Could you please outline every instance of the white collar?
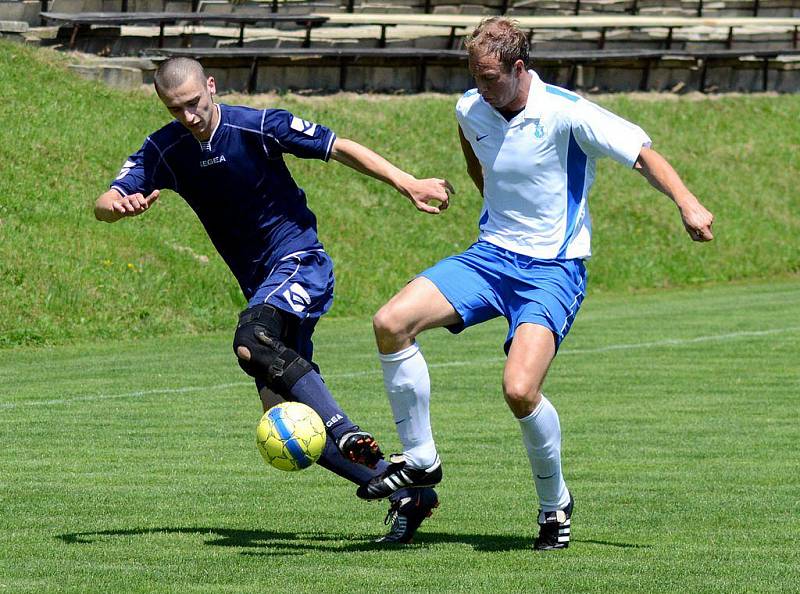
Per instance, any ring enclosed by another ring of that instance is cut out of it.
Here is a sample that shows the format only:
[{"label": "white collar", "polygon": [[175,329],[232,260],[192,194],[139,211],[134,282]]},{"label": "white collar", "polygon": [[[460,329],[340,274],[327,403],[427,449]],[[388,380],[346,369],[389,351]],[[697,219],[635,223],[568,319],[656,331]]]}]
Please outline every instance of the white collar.
[{"label": "white collar", "polygon": [[544,95],[546,92],[546,85],[541,80],[535,71],[529,70],[531,77],[531,83],[525,108],[524,109],[524,115],[525,119],[540,119],[542,116],[542,108]]},{"label": "white collar", "polygon": [[202,141],[198,140],[202,147],[204,146],[210,148],[215,134],[221,124],[222,115],[221,111],[221,104],[214,103],[215,108],[217,112],[218,118],[217,124],[212,131],[211,135],[207,141]]}]

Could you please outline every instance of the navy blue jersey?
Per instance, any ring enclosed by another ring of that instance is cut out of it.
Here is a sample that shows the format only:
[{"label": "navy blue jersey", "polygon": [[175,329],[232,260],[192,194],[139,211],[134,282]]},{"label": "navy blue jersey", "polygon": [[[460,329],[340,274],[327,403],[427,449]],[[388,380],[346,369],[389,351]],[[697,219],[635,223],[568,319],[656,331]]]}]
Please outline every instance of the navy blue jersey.
[{"label": "navy blue jersey", "polygon": [[208,142],[200,142],[177,121],[173,121],[148,137],[140,149],[128,159],[111,187],[126,195],[140,192],[146,196],[155,189],[170,189],[182,196],[198,216],[214,245],[235,276],[248,300],[280,259],[295,252],[323,248],[317,237],[316,218],[308,207],[305,194],[296,184],[283,159],[284,152],[300,157],[328,160],[336,135],[328,128],[305,121],[284,110],[273,109],[259,110],[246,107],[219,105],[221,121]]}]

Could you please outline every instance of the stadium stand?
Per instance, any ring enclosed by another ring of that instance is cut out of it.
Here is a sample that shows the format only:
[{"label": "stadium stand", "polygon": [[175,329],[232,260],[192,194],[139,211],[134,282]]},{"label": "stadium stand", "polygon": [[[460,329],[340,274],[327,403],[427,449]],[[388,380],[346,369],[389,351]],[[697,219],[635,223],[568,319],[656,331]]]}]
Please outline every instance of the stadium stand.
[{"label": "stadium stand", "polygon": [[[398,90],[397,83],[410,90],[452,92],[470,87],[466,64],[467,54],[462,50],[427,50],[415,48],[350,49],[210,48],[204,49],[172,48],[152,51],[153,58],[176,55],[191,56],[201,61],[228,88],[252,92],[280,89],[296,89],[378,91]],[[611,90],[669,90],[677,85],[690,86],[701,92],[723,88],[734,90],[788,90],[800,82],[800,50],[741,50],[720,49],[701,51],[669,50],[621,50],[548,52],[533,57],[536,68],[546,81],[574,89]],[[772,70],[775,61],[788,59],[792,68]]]},{"label": "stadium stand", "polygon": [[243,46],[245,26],[263,23],[274,24],[284,22],[292,23],[305,29],[304,47],[310,47],[311,29],[322,25],[329,19],[325,16],[307,15],[285,15],[270,13],[259,15],[249,15],[237,13],[225,14],[192,12],[186,13],[157,12],[149,13],[127,13],[123,12],[105,13],[61,13],[41,12],[43,19],[72,27],[69,48],[74,50],[79,30],[93,26],[155,24],[159,25],[158,48],[164,47],[164,33],[166,25],[181,23],[187,25],[203,23],[232,23],[239,26],[238,45]]},{"label": "stadium stand", "polygon": [[[783,31],[793,48],[797,47],[800,18],[732,17],[714,18],[635,16],[606,16],[573,16],[515,17],[523,30],[528,30],[531,41],[537,39],[537,32],[570,31],[597,31],[597,48],[602,49],[606,46],[607,34],[615,31],[630,30],[664,31],[664,44],[666,49],[671,49],[675,29],[707,30],[722,29],[727,30],[726,43],[727,49],[732,49],[735,32],[758,30]],[[421,27],[430,26],[449,27],[449,48],[454,49],[458,31],[464,31],[477,25],[484,16],[472,15],[373,14],[369,13],[355,14],[321,13],[331,26],[344,25],[378,25],[381,31],[377,47],[386,47],[386,29],[403,25]]]},{"label": "stadium stand", "polygon": [[[127,74],[140,55],[158,60],[171,53],[185,52],[210,65],[224,88],[254,91],[281,89],[358,90],[431,90],[458,91],[472,84],[464,66],[463,35],[488,14],[507,13],[529,32],[535,65],[549,76],[549,80],[576,89],[619,90],[691,88],[701,90],[800,90],[800,59],[797,55],[800,25],[800,0],[700,0],[231,0],[35,0],[45,9],[40,18],[55,25],[52,39],[43,43],[129,60],[122,68]],[[721,16],[699,17],[712,11]],[[0,9],[10,1],[0,0]],[[114,68],[109,61],[102,68]]]}]

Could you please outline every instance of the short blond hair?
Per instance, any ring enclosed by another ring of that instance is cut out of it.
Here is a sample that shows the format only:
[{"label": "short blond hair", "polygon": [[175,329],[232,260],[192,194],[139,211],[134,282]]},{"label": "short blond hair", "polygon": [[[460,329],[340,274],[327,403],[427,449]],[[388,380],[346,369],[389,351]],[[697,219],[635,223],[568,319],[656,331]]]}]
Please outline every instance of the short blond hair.
[{"label": "short blond hair", "polygon": [[466,42],[466,48],[471,55],[475,55],[487,53],[498,57],[505,70],[510,70],[517,60],[522,60],[525,66],[528,67],[530,45],[527,37],[519,28],[517,21],[504,17],[492,17],[484,20],[476,27]]}]

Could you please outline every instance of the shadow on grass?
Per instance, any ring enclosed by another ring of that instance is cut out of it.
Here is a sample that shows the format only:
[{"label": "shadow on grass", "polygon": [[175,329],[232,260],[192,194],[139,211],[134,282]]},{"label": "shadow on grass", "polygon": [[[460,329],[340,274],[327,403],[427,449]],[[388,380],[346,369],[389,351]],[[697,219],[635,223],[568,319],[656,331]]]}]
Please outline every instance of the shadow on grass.
[{"label": "shadow on grass", "polygon": [[[254,549],[239,552],[244,555],[297,555],[312,551],[351,552],[409,548],[408,544],[391,547],[373,542],[375,536],[355,537],[351,541],[338,534],[291,532],[263,530],[247,530],[206,527],[158,528],[125,529],[61,534],[56,537],[67,544],[88,544],[107,537],[125,537],[158,534],[183,534],[205,536],[205,545]],[[531,549],[533,537],[483,534],[470,535],[435,532],[420,533],[412,548],[442,544],[468,545],[477,551],[496,552]],[[623,548],[651,548],[645,545],[594,540],[574,540],[573,542]]]}]

